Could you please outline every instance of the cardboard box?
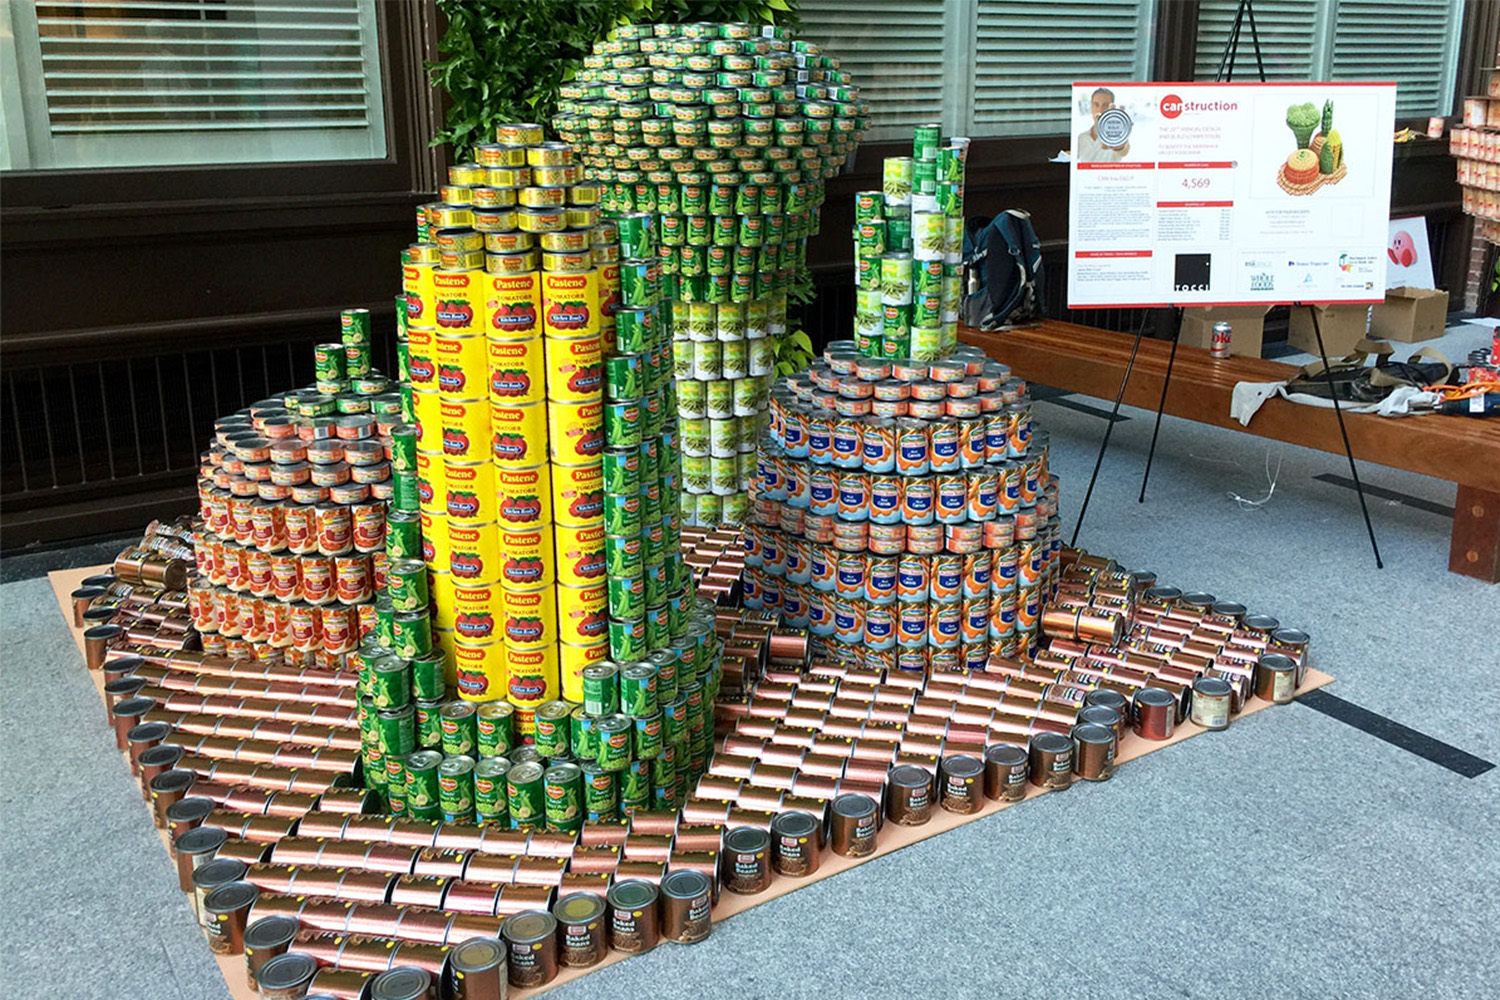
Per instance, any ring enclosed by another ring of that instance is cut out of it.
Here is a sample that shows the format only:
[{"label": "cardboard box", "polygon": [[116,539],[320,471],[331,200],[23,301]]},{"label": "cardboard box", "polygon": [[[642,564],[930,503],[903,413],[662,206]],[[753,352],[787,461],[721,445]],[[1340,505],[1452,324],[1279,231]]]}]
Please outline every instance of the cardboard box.
[{"label": "cardboard box", "polygon": [[1316,357],[1319,352],[1311,312],[1315,308],[1318,312],[1318,322],[1327,356],[1331,360],[1350,354],[1356,343],[1366,335],[1370,306],[1363,304],[1335,303],[1315,306],[1296,306],[1291,309],[1288,345]]},{"label": "cardboard box", "polygon": [[1449,298],[1447,291],[1417,288],[1399,287],[1388,290],[1384,303],[1375,305],[1372,312],[1371,335],[1378,338],[1410,343],[1441,337],[1445,330]]},{"label": "cardboard box", "polygon": [[1206,307],[1188,307],[1183,310],[1180,344],[1207,349],[1211,347],[1213,325],[1219,321],[1229,322],[1232,328],[1231,355],[1261,357],[1265,318],[1271,306],[1211,306]]}]

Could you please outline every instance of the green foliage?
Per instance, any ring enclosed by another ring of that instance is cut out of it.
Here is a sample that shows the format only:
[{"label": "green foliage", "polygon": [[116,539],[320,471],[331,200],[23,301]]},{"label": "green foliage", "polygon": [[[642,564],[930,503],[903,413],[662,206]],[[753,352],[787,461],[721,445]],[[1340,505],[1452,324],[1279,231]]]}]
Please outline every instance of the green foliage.
[{"label": "green foliage", "polygon": [[436,0],[449,23],[438,47],[444,58],[427,65],[431,81],[451,98],[445,127],[432,142],[452,144],[455,161],[471,159],[474,145],[492,141],[497,122],[537,122],[549,127],[556,110],[559,87],[575,76],[583,58],[612,27],[622,23],[745,22],[796,26],[795,0]]},{"label": "green foliage", "polygon": [[817,296],[810,272],[804,264],[799,266],[788,292],[789,314],[795,310],[796,322],[789,316],[788,331],[778,337],[775,349],[776,374],[781,377],[807,369],[815,356],[810,336],[802,327],[800,320],[801,310]]},{"label": "green foliage", "polygon": [[1293,131],[1298,144],[1298,148],[1307,148],[1314,130],[1319,126],[1321,117],[1319,110],[1316,106],[1310,103],[1288,106],[1286,123]]}]

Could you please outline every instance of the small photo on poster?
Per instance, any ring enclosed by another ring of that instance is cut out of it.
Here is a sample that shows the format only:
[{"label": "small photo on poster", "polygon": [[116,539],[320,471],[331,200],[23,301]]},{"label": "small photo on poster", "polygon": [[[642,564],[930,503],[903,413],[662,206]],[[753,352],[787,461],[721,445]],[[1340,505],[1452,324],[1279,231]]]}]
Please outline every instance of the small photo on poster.
[{"label": "small photo on poster", "polygon": [[1076,101],[1072,113],[1073,138],[1071,156],[1075,163],[1096,164],[1150,161],[1155,154],[1147,137],[1152,128],[1142,128],[1143,122],[1149,122],[1154,116],[1154,108],[1139,99],[1143,94],[1134,88],[1117,90],[1102,85],[1092,89],[1085,97]]},{"label": "small photo on poster", "polygon": [[1341,86],[1311,83],[1304,87],[1279,87],[1277,101],[1257,101],[1254,125],[1257,169],[1252,179],[1252,193],[1257,197],[1281,196],[1288,201],[1369,198],[1377,174],[1375,158],[1383,153],[1384,135],[1390,131],[1390,120],[1380,120],[1378,100],[1372,95]]}]

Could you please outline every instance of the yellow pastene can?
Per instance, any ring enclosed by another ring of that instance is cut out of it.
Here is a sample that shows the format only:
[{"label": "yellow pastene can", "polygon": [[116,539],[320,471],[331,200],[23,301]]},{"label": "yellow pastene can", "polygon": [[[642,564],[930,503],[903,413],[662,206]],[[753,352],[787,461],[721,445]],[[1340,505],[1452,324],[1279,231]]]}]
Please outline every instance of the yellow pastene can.
[{"label": "yellow pastene can", "polygon": [[530,588],[502,587],[501,605],[502,609],[501,638],[507,647],[536,649],[553,645],[557,640],[557,588],[551,585]]},{"label": "yellow pastene can", "polygon": [[459,580],[454,588],[455,610],[455,630],[459,638],[466,642],[486,642],[498,637],[497,620],[499,616],[500,591],[498,585],[490,582],[470,582]]},{"label": "yellow pastene can", "polygon": [[601,311],[600,278],[596,269],[577,273],[563,272],[542,274],[543,329],[547,336],[565,337],[576,336],[589,332],[598,332]]},{"label": "yellow pastene can", "polygon": [[550,523],[552,519],[550,466],[546,464],[522,468],[496,468],[495,473],[498,518],[500,522],[513,527],[527,527]]},{"label": "yellow pastene can", "polygon": [[433,271],[432,281],[435,302],[432,326],[441,332],[481,334],[486,331],[483,314],[484,301],[483,270],[450,270],[439,267]]},{"label": "yellow pastene can", "polygon": [[549,453],[553,464],[564,465],[586,464],[602,457],[605,440],[603,425],[603,401],[597,399],[589,402],[577,403],[550,403],[547,407]]},{"label": "yellow pastene can", "polygon": [[442,455],[418,449],[416,456],[416,472],[418,491],[419,511],[436,514],[446,514],[445,497],[446,474]]},{"label": "yellow pastene can", "polygon": [[502,643],[494,641],[472,643],[456,641],[453,652],[454,677],[451,683],[456,687],[461,699],[478,702],[498,700],[505,697],[507,682],[506,650]]},{"label": "yellow pastene can", "polygon": [[435,324],[435,297],[434,276],[437,264],[435,260],[431,262],[412,262],[403,264],[403,290],[406,300],[408,325],[432,329]]},{"label": "yellow pastene can", "polygon": [[444,513],[422,510],[419,515],[422,538],[423,559],[429,569],[442,569],[450,567],[450,551],[448,519]]},{"label": "yellow pastene can", "polygon": [[499,544],[499,531],[495,523],[461,523],[450,519],[447,526],[447,547],[450,569],[459,585],[473,586],[498,580],[501,562]]},{"label": "yellow pastene can", "polygon": [[451,529],[462,524],[494,523],[496,519],[496,500],[493,465],[487,461],[456,461],[450,457],[445,457],[445,505]]},{"label": "yellow pastene can", "polygon": [[501,572],[500,581],[503,587],[525,588],[552,585],[556,580],[554,569],[554,538],[552,525],[540,525],[532,528],[522,529],[501,528],[500,537]]},{"label": "yellow pastene can", "polygon": [[517,468],[533,466],[543,461],[547,453],[548,432],[547,423],[547,407],[540,403],[517,405],[490,405],[491,459],[496,466],[503,468]]},{"label": "yellow pastene can", "polygon": [[439,405],[439,412],[442,428],[442,453],[451,460],[473,462],[489,460],[486,450],[491,438],[489,401],[483,397],[457,398],[442,394]]},{"label": "yellow pastene can", "polygon": [[418,429],[418,449],[441,455],[443,445],[441,397],[438,392],[431,390],[414,390],[413,395],[413,403]]},{"label": "yellow pastene can", "polygon": [[559,641],[565,644],[589,645],[608,640],[607,585],[601,581],[584,587],[558,585],[556,598]]},{"label": "yellow pastene can", "polygon": [[549,335],[545,337],[546,393],[549,400],[568,403],[576,403],[601,400],[603,391],[603,348],[600,334],[596,332],[579,336],[557,337]]},{"label": "yellow pastene can", "polygon": [[545,398],[546,384],[546,368],[543,340],[540,336],[525,339],[509,340],[487,339],[487,390],[492,404],[502,406],[543,402]]},{"label": "yellow pastene can", "polygon": [[502,659],[504,664],[505,697],[520,710],[515,713],[520,737],[534,736],[534,713],[537,706],[556,697],[560,687],[557,646],[538,649],[523,649],[503,647]]},{"label": "yellow pastene can", "polygon": [[559,644],[559,660],[562,697],[568,701],[580,702],[584,701],[582,673],[586,667],[604,662],[608,659],[609,649],[607,642],[585,646],[576,646],[564,642]]},{"label": "yellow pastene can", "polygon": [[430,591],[432,602],[432,621],[434,629],[454,630],[456,621],[456,605],[455,588],[456,582],[452,574],[435,568],[428,573]]},{"label": "yellow pastene can", "polygon": [[496,340],[525,339],[541,334],[541,274],[533,272],[519,275],[485,274],[482,278],[485,290],[485,332],[487,337]]},{"label": "yellow pastene can", "polygon": [[477,334],[454,334],[442,332],[435,335],[433,342],[433,352],[436,358],[438,387],[445,397],[470,398],[483,395],[488,380],[487,351],[487,338]]},{"label": "yellow pastene can", "polygon": [[573,587],[584,587],[603,582],[607,576],[604,547],[605,530],[602,522],[584,527],[556,526],[556,579],[561,584]]},{"label": "yellow pastene can", "polygon": [[579,465],[552,465],[551,481],[552,485],[551,504],[555,524],[576,527],[586,527],[602,524],[604,487],[603,476],[603,460]]},{"label": "yellow pastene can", "polygon": [[435,347],[435,332],[430,329],[408,327],[407,346],[410,380],[415,391],[434,391],[438,389]]}]

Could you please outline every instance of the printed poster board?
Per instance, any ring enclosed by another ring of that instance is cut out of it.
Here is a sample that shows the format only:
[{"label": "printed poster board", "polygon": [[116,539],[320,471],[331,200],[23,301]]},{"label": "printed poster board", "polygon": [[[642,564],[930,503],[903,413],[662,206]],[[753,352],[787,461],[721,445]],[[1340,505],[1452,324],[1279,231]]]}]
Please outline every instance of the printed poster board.
[{"label": "printed poster board", "polygon": [[1314,82],[1243,84],[1238,83],[1074,83],[1072,90],[1068,294],[1069,309],[1384,301],[1395,100],[1394,83]]}]

